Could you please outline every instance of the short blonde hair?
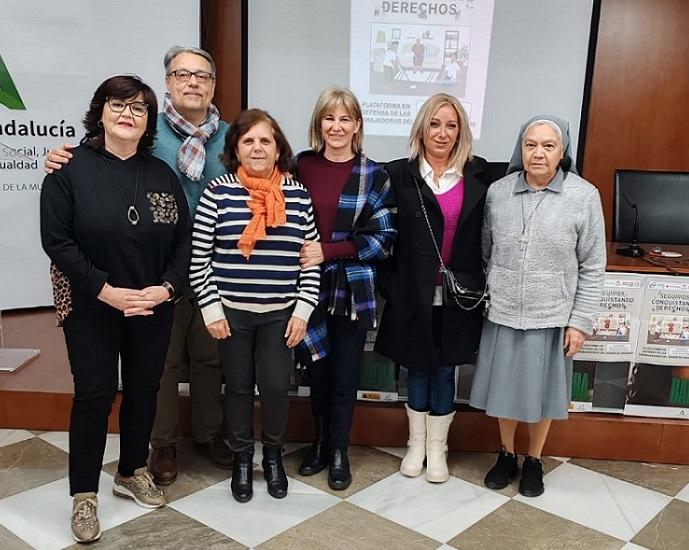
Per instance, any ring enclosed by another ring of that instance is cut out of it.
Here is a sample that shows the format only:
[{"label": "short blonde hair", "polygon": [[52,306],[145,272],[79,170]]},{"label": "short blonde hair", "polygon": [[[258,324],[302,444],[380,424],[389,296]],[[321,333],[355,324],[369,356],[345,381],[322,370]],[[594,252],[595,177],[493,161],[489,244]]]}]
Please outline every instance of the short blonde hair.
[{"label": "short blonde hair", "polygon": [[319,152],[325,148],[325,141],[322,134],[321,125],[323,118],[337,106],[342,106],[354,120],[359,121],[360,125],[358,131],[353,135],[352,144],[352,152],[356,154],[361,152],[363,144],[363,121],[361,107],[355,95],[348,88],[334,87],[329,87],[322,91],[317,100],[313,112],[309,129],[309,145],[315,151]]},{"label": "short blonde hair", "polygon": [[421,107],[416,117],[412,127],[409,140],[410,158],[417,159],[421,156],[425,156],[424,138],[430,127],[432,118],[439,109],[447,105],[453,107],[457,114],[460,127],[458,138],[450,153],[448,167],[454,167],[457,171],[462,172],[465,164],[473,158],[473,138],[469,124],[468,116],[458,100],[453,96],[443,93],[439,93],[430,97]]}]

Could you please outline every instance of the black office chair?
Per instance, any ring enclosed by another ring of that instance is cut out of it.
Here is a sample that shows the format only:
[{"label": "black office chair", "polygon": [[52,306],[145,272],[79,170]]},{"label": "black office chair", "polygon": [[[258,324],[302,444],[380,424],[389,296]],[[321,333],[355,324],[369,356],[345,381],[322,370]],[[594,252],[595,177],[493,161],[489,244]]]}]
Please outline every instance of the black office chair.
[{"label": "black office chair", "polygon": [[634,204],[638,208],[639,224],[638,242],[643,243],[679,244],[685,245],[689,244],[689,173],[681,172],[670,172],[627,170],[616,170],[615,175],[613,210],[613,240],[620,242],[631,242],[633,238],[633,231],[636,215]]}]

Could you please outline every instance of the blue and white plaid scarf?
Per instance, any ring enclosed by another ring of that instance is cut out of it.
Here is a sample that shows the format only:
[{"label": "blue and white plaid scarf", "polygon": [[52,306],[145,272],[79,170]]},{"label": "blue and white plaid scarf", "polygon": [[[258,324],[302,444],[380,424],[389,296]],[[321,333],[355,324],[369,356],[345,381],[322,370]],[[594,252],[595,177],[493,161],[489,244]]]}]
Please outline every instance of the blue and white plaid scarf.
[{"label": "blue and white plaid scarf", "polygon": [[361,154],[340,196],[331,242],[336,242],[349,239],[356,245],[357,259],[339,259],[326,262],[322,267],[320,298],[319,307],[312,313],[306,335],[298,351],[302,362],[316,361],[326,356],[329,350],[325,322],[326,314],[345,315],[368,328],[376,327],[375,263],[388,257],[397,234],[394,224],[396,209],[390,179],[382,166]]}]

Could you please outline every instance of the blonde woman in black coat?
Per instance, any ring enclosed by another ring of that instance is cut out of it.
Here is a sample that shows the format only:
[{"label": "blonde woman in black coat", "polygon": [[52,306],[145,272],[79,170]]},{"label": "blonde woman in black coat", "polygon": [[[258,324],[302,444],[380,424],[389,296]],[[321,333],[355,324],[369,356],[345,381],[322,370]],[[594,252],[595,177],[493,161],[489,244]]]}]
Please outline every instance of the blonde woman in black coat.
[{"label": "blonde woman in black coat", "polygon": [[436,94],[427,100],[418,113],[410,135],[410,158],[391,162],[387,167],[398,204],[398,237],[391,259],[380,274],[379,287],[386,300],[375,350],[407,368],[409,373],[409,389],[407,411],[409,426],[408,450],[401,464],[401,474],[414,477],[422,474],[424,457],[427,461],[426,479],[431,482],[445,482],[449,476],[446,460],[447,435],[454,416],[455,366],[473,360],[480,338],[483,305],[467,310],[454,304],[443,303],[440,272],[441,266],[476,280],[476,288],[482,287],[484,279],[480,245],[481,229],[486,188],[482,182],[485,160],[472,156],[472,139],[467,116],[457,99],[447,94]]}]

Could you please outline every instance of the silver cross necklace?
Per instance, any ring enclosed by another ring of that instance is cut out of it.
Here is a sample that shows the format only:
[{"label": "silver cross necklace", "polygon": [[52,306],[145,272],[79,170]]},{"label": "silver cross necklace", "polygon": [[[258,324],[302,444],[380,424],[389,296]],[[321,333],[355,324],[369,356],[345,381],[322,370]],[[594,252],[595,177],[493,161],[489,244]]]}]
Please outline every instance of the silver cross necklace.
[{"label": "silver cross necklace", "polygon": [[524,195],[529,192],[520,193],[522,220],[522,231],[518,241],[520,251],[525,251],[528,244],[527,232],[531,224],[532,219],[536,211],[545,198],[546,194],[545,189],[537,192],[543,194],[527,218],[525,217],[524,204]]}]

